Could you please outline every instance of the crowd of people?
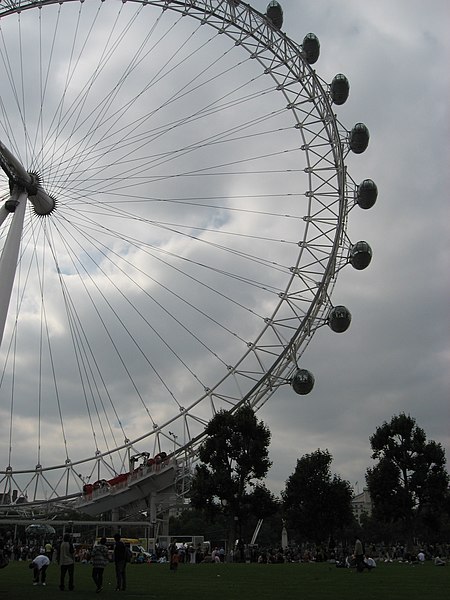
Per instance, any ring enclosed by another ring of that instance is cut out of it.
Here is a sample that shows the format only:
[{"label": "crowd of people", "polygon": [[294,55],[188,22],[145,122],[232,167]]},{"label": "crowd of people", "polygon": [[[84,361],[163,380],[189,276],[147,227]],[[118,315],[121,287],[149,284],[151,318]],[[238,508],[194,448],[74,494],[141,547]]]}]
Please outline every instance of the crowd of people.
[{"label": "crowd of people", "polygon": [[370,544],[364,545],[361,540],[357,539],[353,546],[338,545],[326,547],[322,545],[309,544],[291,545],[284,549],[280,547],[263,549],[257,547],[245,549],[245,561],[250,562],[257,562],[263,564],[270,564],[291,562],[296,563],[303,563],[328,562],[342,568],[354,568],[360,572],[364,570],[370,571],[376,567],[378,563],[388,563],[395,562],[413,565],[422,564],[426,561],[431,562],[437,566],[445,566],[450,555],[450,544],[430,545],[432,544],[417,545],[409,553],[403,544],[386,545],[382,544]]},{"label": "crowd of people", "polygon": [[[285,547],[262,549],[257,546],[248,546],[227,554],[223,546],[207,548],[200,544],[196,547],[192,544],[178,543],[174,539],[168,547],[157,547],[151,562],[168,563],[171,571],[176,571],[179,564],[218,563],[236,560],[261,564],[326,562],[333,563],[339,568],[355,569],[356,572],[371,571],[377,568],[377,562],[389,563],[394,561],[411,565],[423,565],[428,561],[439,567],[445,566],[450,553],[450,544],[437,545],[425,544],[412,548],[410,552],[401,543],[388,546],[381,544],[370,544],[366,546],[358,538],[351,549],[342,545],[331,547],[318,546],[310,544],[292,545]],[[114,537],[114,548],[112,557],[104,537],[90,548],[75,548],[70,535],[66,534],[54,543],[50,541],[40,544],[22,544],[0,538],[0,562],[4,559],[1,566],[6,566],[9,560],[27,561],[32,572],[32,585],[47,585],[47,568],[54,562],[59,566],[59,588],[73,590],[75,586],[75,565],[77,561],[92,565],[92,576],[97,594],[102,591],[104,569],[113,558],[117,591],[125,591],[127,582],[126,575],[127,563],[131,561],[131,553],[117,532]]]}]

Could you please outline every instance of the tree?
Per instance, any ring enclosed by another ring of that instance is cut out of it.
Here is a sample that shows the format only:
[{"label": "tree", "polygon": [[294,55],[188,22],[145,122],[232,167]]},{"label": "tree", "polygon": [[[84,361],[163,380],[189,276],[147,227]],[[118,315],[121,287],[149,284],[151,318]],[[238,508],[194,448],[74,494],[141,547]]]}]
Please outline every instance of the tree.
[{"label": "tree", "polygon": [[401,524],[407,540],[413,537],[413,527],[421,521],[433,528],[439,527],[440,519],[447,494],[449,477],[445,469],[445,453],[441,445],[433,441],[427,441],[424,430],[417,426],[415,419],[402,413],[392,417],[390,422],[384,422],[369,439],[373,453],[372,458],[378,460],[378,464],[372,468],[367,469],[366,480],[372,500],[374,517],[381,521]]},{"label": "tree", "polygon": [[350,483],[335,475],[331,475],[330,468],[332,457],[328,450],[323,451],[319,449],[313,453],[304,455],[297,463],[295,471],[287,480],[285,489],[282,493],[283,506],[288,526],[299,539],[307,539],[318,543],[327,541],[330,537],[334,537],[342,528],[352,523],[354,519],[351,505],[352,491]]},{"label": "tree", "polygon": [[236,525],[239,530],[239,538],[242,538],[242,523],[250,514],[262,518],[276,512],[277,504],[273,495],[261,482],[266,475],[271,463],[268,456],[268,450],[271,434],[263,422],[258,421],[252,408],[248,405],[244,405],[235,412],[219,411],[206,426],[206,439],[199,448],[199,458],[202,463],[196,466],[190,494],[192,508],[203,509],[211,520],[219,514],[225,514],[229,523],[229,541],[233,546],[236,539]]}]

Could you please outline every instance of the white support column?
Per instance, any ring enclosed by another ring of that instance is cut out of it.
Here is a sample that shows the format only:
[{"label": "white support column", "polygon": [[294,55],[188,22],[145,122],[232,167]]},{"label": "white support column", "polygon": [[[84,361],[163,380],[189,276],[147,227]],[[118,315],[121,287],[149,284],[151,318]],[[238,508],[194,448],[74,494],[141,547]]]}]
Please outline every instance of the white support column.
[{"label": "white support column", "polygon": [[[11,194],[11,200],[18,202],[13,215],[7,236],[0,259],[0,346],[1,346],[12,290],[16,271],[24,220],[27,198],[27,192],[23,190],[18,190],[16,187]],[[0,216],[3,217],[3,211]],[[6,211],[3,206],[2,210]]]},{"label": "white support column", "polygon": [[6,209],[4,204],[0,209],[0,226],[4,222],[10,213],[6,210]]}]

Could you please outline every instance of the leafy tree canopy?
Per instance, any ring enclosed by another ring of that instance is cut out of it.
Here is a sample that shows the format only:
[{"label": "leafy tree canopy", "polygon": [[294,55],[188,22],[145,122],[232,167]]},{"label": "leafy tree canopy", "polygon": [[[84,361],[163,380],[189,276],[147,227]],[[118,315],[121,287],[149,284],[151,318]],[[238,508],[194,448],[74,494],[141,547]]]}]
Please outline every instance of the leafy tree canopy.
[{"label": "leafy tree canopy", "polygon": [[318,450],[299,459],[294,473],[288,478],[285,489],[282,493],[283,505],[288,525],[298,539],[305,539],[321,542],[325,541],[336,534],[341,528],[353,522],[353,515],[351,506],[352,490],[349,482],[330,472],[332,457],[328,450],[324,450]]},{"label": "leafy tree canopy", "polygon": [[387,522],[403,521],[406,528],[409,530],[415,518],[420,517],[436,524],[436,518],[441,512],[448,492],[449,476],[445,469],[445,453],[441,445],[433,441],[427,441],[424,430],[417,425],[415,419],[408,415],[403,413],[393,417],[390,422],[384,422],[369,439],[373,453],[372,458],[379,461],[375,467],[367,469],[366,480],[373,504],[375,518]]},{"label": "leafy tree canopy", "polygon": [[212,518],[219,513],[227,515],[232,519],[240,522],[251,513],[262,518],[277,511],[277,503],[274,497],[262,482],[271,464],[268,454],[271,433],[262,421],[258,421],[252,408],[246,404],[233,413],[222,411],[218,412],[209,423],[206,428],[207,437],[199,449],[200,464],[196,466],[191,491],[191,504],[194,508],[204,510]]}]

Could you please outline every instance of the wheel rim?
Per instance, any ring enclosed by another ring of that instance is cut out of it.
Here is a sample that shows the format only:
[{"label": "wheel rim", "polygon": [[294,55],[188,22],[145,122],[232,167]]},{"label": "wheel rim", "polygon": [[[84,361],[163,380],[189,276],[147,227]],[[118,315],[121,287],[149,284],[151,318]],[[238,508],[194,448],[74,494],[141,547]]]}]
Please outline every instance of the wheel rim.
[{"label": "wheel rim", "polygon": [[[4,135],[29,171],[35,171],[58,203],[54,212],[43,219],[28,211],[13,305],[16,319],[9,320],[2,347],[5,438],[4,454],[10,458],[2,474],[5,487],[15,485],[30,498],[62,496],[80,488],[85,478],[100,478],[100,468],[113,473],[126,469],[129,451],[173,449],[175,454],[193,456],[207,420],[219,409],[233,410],[245,400],[258,409],[280,386],[288,383],[316,329],[325,324],[336,274],[346,262],[350,246],[344,231],[354,186],[345,179],[345,134],[334,116],[327,88],[301,57],[301,50],[251,7],[219,2],[152,2],[121,5],[105,18],[111,3],[41,3],[42,9],[5,11],[2,25],[4,69],[11,83],[11,96],[2,95]],[[21,463],[16,445],[20,429],[14,416],[29,391],[18,383],[17,361],[31,356],[14,352],[28,337],[22,338],[23,315],[40,317],[35,346],[29,347],[35,365],[26,378],[35,377],[33,414],[39,426],[30,451],[38,467]],[[88,436],[71,436],[70,429],[80,425],[69,409],[82,390]],[[177,89],[156,102],[152,115],[161,118],[155,126],[140,101],[153,88],[159,96],[177,80]],[[34,47],[38,62],[23,58],[33,13],[42,36]],[[142,78],[150,48],[166,56],[169,47],[173,53]],[[135,48],[120,70],[116,62],[126,31]],[[66,67],[58,72],[56,46],[71,41]],[[84,21],[87,12],[92,24],[102,22],[102,34],[94,37]],[[69,362],[75,366],[77,387],[62,376]],[[162,30],[186,37],[182,45],[169,44]],[[170,341],[161,324],[166,318],[179,329]],[[14,43],[21,60],[15,72],[9,67]],[[55,69],[62,83],[54,95],[49,93]],[[69,343],[58,345],[58,328],[67,329]],[[150,25],[141,37],[133,36],[145,18]],[[58,426],[58,443],[50,443],[51,427]],[[196,72],[182,79],[193,56]],[[90,334],[89,322],[98,321],[97,339]],[[115,19],[120,13],[126,24],[116,30]],[[47,115],[42,108],[45,100],[53,104]],[[23,141],[17,136],[14,124],[20,123]],[[98,92],[111,77],[109,92]],[[125,340],[119,349],[117,330]],[[195,34],[185,34],[188,21]],[[181,109],[189,98],[189,114]],[[34,115],[27,101],[34,97]],[[110,359],[101,364],[103,349]],[[148,292],[157,286],[161,296]],[[151,333],[154,346],[145,345]],[[38,71],[38,85],[30,76]],[[65,363],[57,363],[67,350]],[[161,25],[170,13],[169,25]]]}]

